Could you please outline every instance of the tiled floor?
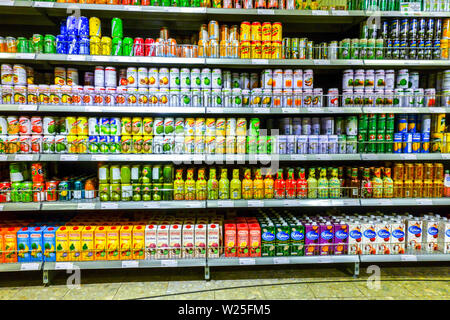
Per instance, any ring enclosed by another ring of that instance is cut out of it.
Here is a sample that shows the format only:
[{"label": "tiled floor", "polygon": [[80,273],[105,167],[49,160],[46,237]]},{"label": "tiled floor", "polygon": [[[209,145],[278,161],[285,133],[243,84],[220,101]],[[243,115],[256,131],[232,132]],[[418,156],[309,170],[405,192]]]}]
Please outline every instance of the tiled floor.
[{"label": "tiled floor", "polygon": [[232,299],[391,299],[441,299],[450,300],[450,266],[394,266],[381,266],[381,281],[378,283],[373,280],[371,274],[366,274],[365,269],[361,268],[361,276],[356,280],[345,269],[311,266],[268,267],[251,270],[245,267],[237,269],[211,269],[212,281],[203,281],[203,269],[165,269],[127,271],[117,270],[82,270],[80,289],[66,286],[67,279],[70,275],[59,272],[55,275],[51,286],[45,287],[41,285],[41,273],[16,273],[0,274],[0,300],[15,299],[25,300],[36,299],[67,299],[71,300],[92,299],[189,299],[227,300]]}]

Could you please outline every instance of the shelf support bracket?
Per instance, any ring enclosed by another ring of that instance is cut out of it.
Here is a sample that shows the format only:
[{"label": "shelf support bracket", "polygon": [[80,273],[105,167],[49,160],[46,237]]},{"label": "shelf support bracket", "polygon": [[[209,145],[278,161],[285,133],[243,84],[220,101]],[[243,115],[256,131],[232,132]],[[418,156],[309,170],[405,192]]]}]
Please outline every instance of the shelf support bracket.
[{"label": "shelf support bracket", "polygon": [[205,280],[209,281],[210,279],[210,268],[206,263],[205,268]]},{"label": "shelf support bracket", "polygon": [[355,262],[354,265],[354,272],[353,276],[354,278],[358,278],[359,277],[360,267],[360,262]]},{"label": "shelf support bracket", "polygon": [[43,283],[45,286],[49,285],[50,280],[49,273],[50,273],[49,270],[43,270]]}]

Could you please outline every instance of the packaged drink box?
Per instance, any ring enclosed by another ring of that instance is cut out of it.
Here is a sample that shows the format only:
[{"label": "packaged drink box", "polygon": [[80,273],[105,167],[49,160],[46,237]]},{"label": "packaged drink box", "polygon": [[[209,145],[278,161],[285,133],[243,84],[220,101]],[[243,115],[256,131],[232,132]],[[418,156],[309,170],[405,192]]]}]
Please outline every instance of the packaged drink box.
[{"label": "packaged drink box", "polygon": [[290,223],[290,235],[291,239],[290,248],[290,255],[293,256],[304,256],[305,238],[305,232],[304,227],[301,223],[293,222],[294,223]]},{"label": "packaged drink box", "polygon": [[289,256],[290,254],[290,226],[285,223],[281,223],[283,224],[275,224],[275,256]]},{"label": "packaged drink box", "polygon": [[30,262],[30,244],[29,237],[30,237],[29,233],[30,231],[28,227],[24,227],[17,231],[17,251],[18,261],[19,263]]},{"label": "packaged drink box", "polygon": [[195,258],[205,258],[206,256],[207,244],[207,224],[198,224],[198,222],[195,226],[194,232],[195,246]]},{"label": "packaged drink box", "polygon": [[261,255],[261,229],[259,223],[255,222],[254,223],[250,223],[248,224],[249,232],[249,239],[250,249],[249,256],[252,257],[260,257]]},{"label": "packaged drink box", "polygon": [[95,227],[93,226],[86,226],[82,229],[81,234],[81,254],[80,261],[94,261],[95,257],[94,246],[94,237]]},{"label": "packaged drink box", "polygon": [[2,232],[3,236],[3,245],[4,259],[4,263],[14,263],[18,262],[18,249],[17,232],[21,229],[18,227],[6,227],[8,228],[4,228]]},{"label": "packaged drink box", "polygon": [[106,226],[97,226],[94,231],[94,243],[95,253],[94,251],[95,260],[107,260],[107,233],[108,227]]},{"label": "packaged drink box", "polygon": [[145,258],[145,225],[139,224],[141,225],[135,225],[133,226],[132,235],[132,259],[135,260],[141,260]]},{"label": "packaged drink box", "polygon": [[150,223],[152,224],[147,225],[145,229],[145,258],[146,260],[153,259],[157,259],[157,231],[158,225],[154,223]]},{"label": "packaged drink box", "polygon": [[169,257],[169,236],[170,226],[166,224],[159,224],[157,227],[156,242],[157,240],[156,247],[157,250],[156,259],[168,259]]},{"label": "packaged drink box", "polygon": [[208,224],[207,233],[207,243],[208,249],[207,254],[208,258],[219,258],[220,256],[220,250],[219,252],[220,244],[220,228],[219,224],[217,224],[211,223],[213,224]]},{"label": "packaged drink box", "polygon": [[349,223],[348,224],[349,233],[348,242],[348,254],[353,255],[363,254],[362,253],[362,245],[363,247],[362,241],[363,237],[362,234],[362,226],[360,222],[351,222]]},{"label": "packaged drink box", "polygon": [[172,224],[170,225],[169,234],[169,244],[170,250],[169,254],[170,258],[176,259],[180,259],[182,256],[182,225],[180,224]]},{"label": "packaged drink box", "polygon": [[422,246],[423,238],[422,233],[423,235],[423,224],[422,220],[415,218],[411,219],[407,219],[406,222],[406,249],[409,250],[418,250],[418,251],[422,250]]},{"label": "packaged drink box", "polygon": [[83,228],[83,227],[78,226],[68,227],[69,252],[69,256],[68,261],[79,261],[81,256],[81,232]]},{"label": "packaged drink box", "polygon": [[64,226],[60,226],[56,231],[55,235],[56,255],[56,261],[60,262],[69,261],[69,243],[68,232],[69,227]]},{"label": "packaged drink box", "polygon": [[119,260],[120,258],[120,227],[118,226],[108,226],[106,230],[107,255],[107,260]]},{"label": "packaged drink box", "polygon": [[441,221],[440,224],[440,230],[438,239],[440,247],[440,251],[444,253],[450,253],[450,221]]},{"label": "packaged drink box", "polygon": [[29,229],[30,253],[30,262],[42,262],[43,260],[43,230],[45,230],[41,227],[33,227]]},{"label": "packaged drink box", "polygon": [[128,260],[132,259],[132,226],[128,225],[125,225],[120,227],[119,241],[120,245],[120,251],[119,249],[120,256],[119,260]]},{"label": "packaged drink box", "polygon": [[405,229],[405,222],[396,221],[391,223],[391,254],[404,254],[405,252],[405,244],[406,240]]},{"label": "packaged drink box", "polygon": [[237,255],[237,235],[236,224],[231,222],[224,222],[224,238],[225,256],[228,257],[236,257]]},{"label": "packaged drink box", "polygon": [[3,236],[4,231],[6,228],[2,226],[0,226],[0,264],[3,263],[4,263],[4,250],[5,252],[4,243],[4,234]]},{"label": "packaged drink box", "polygon": [[238,223],[236,224],[237,236],[237,256],[240,257],[248,257],[249,255],[249,234],[248,225],[245,223]]},{"label": "packaged drink box", "polygon": [[304,222],[305,230],[305,256],[314,256],[319,254],[319,244],[320,239],[319,231],[320,233],[320,228],[318,224],[314,222],[306,222],[305,224]]},{"label": "packaged drink box", "polygon": [[388,255],[392,253],[391,239],[392,235],[391,225],[388,221],[384,221],[382,222],[378,222],[375,229],[376,235],[376,254]]},{"label": "packaged drink box", "polygon": [[376,254],[376,247],[377,241],[376,226],[374,222],[367,222],[362,224],[362,231],[361,229],[362,235],[362,254],[370,255],[372,254]]},{"label": "packaged drink box", "polygon": [[319,253],[321,256],[324,255],[332,255],[333,253],[334,245],[333,247],[334,241],[334,225],[330,222],[326,222],[328,223],[321,223],[320,226],[320,232],[319,245],[320,245],[319,249]]},{"label": "packaged drink box", "polygon": [[348,229],[348,225],[344,223],[334,223],[334,238],[333,243],[335,244],[334,249],[334,255],[346,255],[348,252],[348,240],[349,234]]},{"label": "packaged drink box", "polygon": [[195,242],[194,235],[194,231],[195,227],[194,223],[187,223],[185,221],[182,227],[182,257],[185,258],[193,258],[195,257],[194,246]]},{"label": "packaged drink box", "polygon": [[440,228],[438,220],[425,220],[423,223],[423,242],[422,246],[424,250],[428,253],[430,253],[438,251],[439,246],[438,245],[438,241]]}]

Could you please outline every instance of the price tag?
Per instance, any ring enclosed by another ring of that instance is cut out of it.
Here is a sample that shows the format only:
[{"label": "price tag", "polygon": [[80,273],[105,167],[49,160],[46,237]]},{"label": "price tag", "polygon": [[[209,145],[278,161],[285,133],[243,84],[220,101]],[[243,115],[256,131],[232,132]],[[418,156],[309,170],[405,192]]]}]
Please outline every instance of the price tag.
[{"label": "price tag", "polygon": [[33,155],[15,155],[15,161],[33,161]]},{"label": "price tag", "polygon": [[413,154],[403,154],[399,157],[402,159],[407,160],[417,160],[417,156]]},{"label": "price tag", "polygon": [[118,209],[118,203],[110,202],[112,203],[106,202],[102,203],[101,204],[101,209]]},{"label": "price tag", "polygon": [[164,267],[177,267],[178,265],[178,261],[176,260],[161,260],[161,266]]},{"label": "price tag", "polygon": [[379,157],[375,154],[363,154],[362,157],[363,160],[377,160],[378,158]]},{"label": "price tag", "polygon": [[335,206],[342,206],[344,205],[344,201],[342,200],[331,200],[332,205]]},{"label": "price tag", "polygon": [[446,160],[450,159],[450,153],[443,153],[442,155],[441,153],[442,159],[448,159]]},{"label": "price tag", "polygon": [[234,207],[234,201],[218,200],[218,207],[222,208],[225,207]]},{"label": "price tag", "polygon": [[253,111],[255,113],[270,113],[270,109],[268,108],[254,108]]},{"label": "price tag", "polygon": [[325,15],[329,15],[329,12],[324,10],[312,10],[312,15],[318,15],[320,16]]},{"label": "price tag", "polygon": [[189,201],[187,202],[186,203],[186,207],[189,208],[202,208],[202,203],[198,201]]},{"label": "price tag", "polygon": [[290,263],[290,259],[287,257],[277,257],[273,258],[273,263],[276,264],[288,264]]},{"label": "price tag", "polygon": [[431,205],[433,204],[431,199],[416,199],[416,204],[419,205]]},{"label": "price tag", "polygon": [[48,8],[52,8],[54,6],[54,2],[34,2],[34,7]]},{"label": "price tag", "polygon": [[4,206],[2,205],[0,205],[0,211],[3,211]]},{"label": "price tag", "polygon": [[130,260],[132,261],[122,261],[122,268],[138,268],[139,266],[139,261],[135,260]]},{"label": "price tag", "polygon": [[106,155],[92,155],[91,158],[93,161],[106,161],[108,160],[108,156]]},{"label": "price tag", "polygon": [[343,200],[343,205],[346,206],[358,206],[360,205],[359,200]]},{"label": "price tag", "polygon": [[84,61],[86,60],[86,56],[84,55],[67,55],[67,60],[70,61]]},{"label": "price tag", "polygon": [[417,256],[415,255],[401,255],[401,261],[417,261]]},{"label": "price tag", "polygon": [[140,6],[125,6],[125,9],[129,11],[142,11],[142,7]]},{"label": "price tag", "polygon": [[331,263],[332,261],[333,260],[329,257],[320,257],[318,258],[317,259],[317,263]]},{"label": "price tag", "polygon": [[282,108],[282,113],[296,113],[299,111],[295,108]]},{"label": "price tag", "polygon": [[77,209],[82,210],[88,210],[95,209],[95,203],[78,203],[77,208]]},{"label": "price tag", "polygon": [[320,59],[316,60],[313,60],[315,66],[316,65],[330,65],[330,60]]},{"label": "price tag", "polygon": [[296,200],[283,200],[283,206],[298,206],[299,202]]},{"label": "price tag", "polygon": [[307,158],[307,156],[305,155],[301,155],[295,154],[290,156],[291,160],[300,160],[300,161],[308,159]]},{"label": "price tag", "polygon": [[30,59],[30,60],[35,58],[35,54],[27,53],[17,53],[16,55],[15,53],[15,58],[18,59]]},{"label": "price tag", "polygon": [[252,59],[252,63],[251,61],[252,64],[263,65],[263,64],[265,65],[269,64],[269,63],[268,59]]},{"label": "price tag", "polygon": [[381,199],[377,201],[377,204],[383,206],[389,206],[393,204],[392,201],[393,200],[387,199]]},{"label": "price tag", "polygon": [[363,64],[362,60],[357,60],[351,59],[353,60],[346,60],[346,63],[350,65],[361,65]]},{"label": "price tag", "polygon": [[62,155],[60,155],[60,161],[78,161],[78,155],[64,154]]},{"label": "price tag", "polygon": [[55,265],[55,270],[62,270],[73,269],[73,263],[71,262],[56,262]]},{"label": "price tag", "polygon": [[333,10],[331,11],[332,15],[339,16],[348,16],[349,14],[349,12],[345,10]]},{"label": "price tag", "polygon": [[257,9],[257,14],[260,15],[273,15],[275,14],[274,10],[266,9]]},{"label": "price tag", "polygon": [[264,207],[264,201],[262,200],[248,200],[247,204],[249,208],[250,207]]},{"label": "price tag", "polygon": [[445,108],[433,107],[432,108],[428,108],[428,110],[432,113],[445,113]]},{"label": "price tag", "polygon": [[252,258],[239,258],[239,265],[254,265],[256,264],[256,260]]},{"label": "price tag", "polygon": [[19,107],[18,105],[18,110],[27,111],[37,111],[37,105],[20,105]]},{"label": "price tag", "polygon": [[7,161],[8,156],[6,155],[0,155],[0,161]]},{"label": "price tag", "polygon": [[88,112],[101,112],[104,110],[100,107],[85,107],[85,111]]},{"label": "price tag", "polygon": [[30,271],[39,270],[40,264],[41,263],[22,263],[21,266],[20,270],[23,271]]},{"label": "price tag", "polygon": [[328,206],[330,205],[330,201],[326,200],[316,200],[315,203],[317,206]]},{"label": "price tag", "polygon": [[406,65],[411,65],[415,66],[420,65],[420,63],[416,61],[407,60],[403,63]]},{"label": "price tag", "polygon": [[318,154],[317,156],[316,154],[316,159],[321,160],[331,160],[331,156],[327,154]]},{"label": "price tag", "polygon": [[309,113],[313,113],[324,112],[324,109],[320,108],[308,108],[305,110]]},{"label": "price tag", "polygon": [[151,201],[153,202],[148,202],[144,203],[144,208],[160,208],[160,202],[156,201]]}]

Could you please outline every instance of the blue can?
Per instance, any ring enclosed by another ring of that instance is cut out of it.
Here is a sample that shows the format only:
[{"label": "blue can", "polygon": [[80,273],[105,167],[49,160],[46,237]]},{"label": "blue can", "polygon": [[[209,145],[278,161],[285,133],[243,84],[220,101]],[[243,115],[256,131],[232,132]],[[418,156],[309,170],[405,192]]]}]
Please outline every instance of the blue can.
[{"label": "blue can", "polygon": [[390,28],[390,37],[393,38],[399,38],[400,34],[400,23],[398,19],[395,19],[391,21]]},{"label": "blue can", "polygon": [[80,180],[76,180],[74,183],[73,194],[73,199],[78,200],[84,199],[85,198],[84,181]]},{"label": "blue can", "polygon": [[97,135],[93,135],[88,137],[88,147],[89,153],[99,153],[99,139]]},{"label": "blue can", "polygon": [[82,55],[90,55],[90,41],[89,37],[83,36],[79,38],[79,54]]},{"label": "blue can", "polygon": [[412,153],[412,142],[413,134],[411,133],[404,133],[403,136],[402,149],[402,153]]},{"label": "blue can", "polygon": [[422,153],[429,153],[430,151],[430,133],[422,133],[421,136],[422,145],[421,150]]},{"label": "blue can", "polygon": [[87,17],[81,16],[78,18],[77,25],[77,30],[78,36],[89,36],[89,21]]},{"label": "blue can", "polygon": [[422,135],[419,133],[414,133],[412,139],[412,153],[421,153],[421,139]]},{"label": "blue can", "polygon": [[427,20],[427,24],[426,37],[428,39],[432,39],[434,38],[435,20],[434,18],[431,18]]},{"label": "blue can", "polygon": [[389,25],[388,21],[383,21],[382,24],[381,32],[381,36],[385,39],[389,38]]},{"label": "blue can", "polygon": [[67,35],[67,23],[66,19],[65,19],[61,21],[60,26],[60,34],[63,35]]},{"label": "blue can", "polygon": [[58,199],[61,201],[67,201],[71,200],[71,187],[69,181],[61,181],[58,185]]},{"label": "blue can", "polygon": [[408,29],[409,37],[410,39],[415,38],[417,34],[418,30],[418,19],[416,18],[412,18],[414,19],[410,19],[409,24],[409,31]]},{"label": "blue can", "polygon": [[435,38],[440,39],[442,35],[442,19],[436,19],[435,26],[435,33],[434,31]]},{"label": "blue can", "polygon": [[394,137],[393,142],[394,142],[393,153],[402,153],[402,149],[403,135],[402,133],[394,133]]},{"label": "blue can", "polygon": [[409,23],[408,19],[402,19],[400,23],[400,36],[402,39],[406,39],[408,36],[408,29]]},{"label": "blue can", "polygon": [[68,46],[67,39],[65,35],[57,35],[56,38],[56,52],[59,54],[67,54],[68,52]]},{"label": "blue can", "polygon": [[400,48],[400,40],[397,38],[398,39],[394,39],[393,42],[393,48]]},{"label": "blue can", "polygon": [[68,43],[68,54],[78,55],[80,50],[78,37],[74,35],[70,35],[67,37]]},{"label": "blue can", "polygon": [[419,38],[423,39],[425,36],[427,23],[425,18],[420,18],[418,24],[418,34]]},{"label": "blue can", "polygon": [[417,123],[417,115],[415,114],[409,114],[408,117],[408,128],[407,132],[410,133],[416,133]]},{"label": "blue can", "polygon": [[419,39],[418,42],[418,48],[425,48],[425,40],[421,39]]},{"label": "blue can", "polygon": [[400,133],[407,133],[408,127],[408,116],[404,114],[400,114],[398,117],[397,130]]},{"label": "blue can", "polygon": [[69,16],[66,21],[67,31],[67,35],[73,35],[77,36],[78,34],[78,21],[77,17],[73,16]]},{"label": "blue can", "polygon": [[433,46],[433,41],[431,40],[425,40],[424,47],[426,48],[430,48],[430,50]]},{"label": "blue can", "polygon": [[121,136],[117,136],[117,135],[115,136],[108,136],[109,152],[112,153],[121,153]]},{"label": "blue can", "polygon": [[295,135],[289,135],[287,136],[286,149],[286,154],[295,154],[296,152],[296,146],[295,139]]},{"label": "blue can", "polygon": [[409,48],[408,47],[408,41],[406,39],[402,39],[401,41],[400,39],[400,48],[405,49]]},{"label": "blue can", "polygon": [[99,151],[101,153],[109,153],[109,140],[107,135],[101,135],[99,136],[98,137],[99,141],[98,139]]}]

